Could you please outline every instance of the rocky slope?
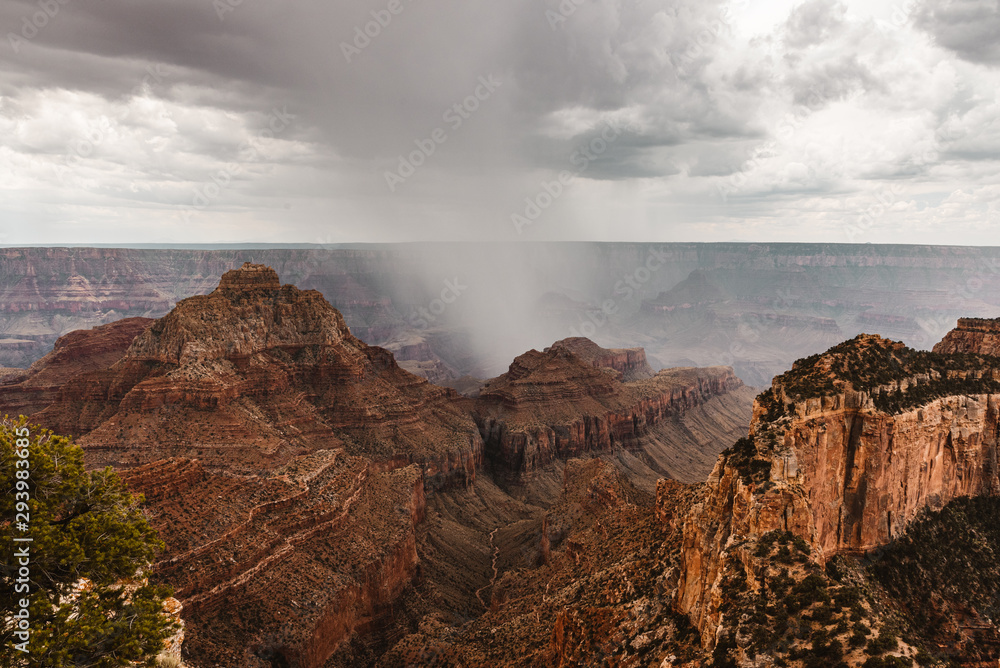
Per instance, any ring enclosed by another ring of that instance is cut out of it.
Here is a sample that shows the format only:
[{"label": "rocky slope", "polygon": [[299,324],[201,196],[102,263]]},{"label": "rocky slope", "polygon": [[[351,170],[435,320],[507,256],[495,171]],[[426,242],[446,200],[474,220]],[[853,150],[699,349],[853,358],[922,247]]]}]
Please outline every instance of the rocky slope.
[{"label": "rocky slope", "polygon": [[76,331],[60,337],[50,353],[36,362],[29,369],[5,374],[0,381],[0,407],[9,414],[35,414],[57,401],[59,391],[69,379],[81,374],[104,369],[120,359],[136,337],[152,324],[154,320],[143,318],[126,318],[94,329]]},{"label": "rocky slope", "polygon": [[155,577],[174,586],[187,623],[184,655],[191,665],[260,666],[289,665],[320,668],[351,634],[360,633],[387,616],[389,607],[412,583],[417,572],[416,525],[423,520],[425,505],[422,473],[416,465],[389,472],[367,460],[332,450],[295,458],[289,464],[262,475],[242,476],[208,471],[197,461],[172,459],[134,468],[124,475],[130,487],[146,495],[153,524],[167,544],[167,553],[153,568]]},{"label": "rocky slope", "polygon": [[[570,666],[610,666],[633,668],[674,664],[667,657],[697,656],[688,641],[691,626],[670,608],[670,600],[663,596],[664,579],[663,564],[669,561],[679,536],[655,519],[652,496],[633,487],[616,467],[599,460],[573,460],[565,468],[557,501],[531,531],[531,540],[521,543],[527,555],[522,566],[503,570],[490,590],[488,611],[470,623],[452,626],[439,618],[427,619],[393,646],[376,664],[381,668],[408,666],[495,666],[499,667]],[[694,494],[688,494],[686,499],[676,498],[679,509],[689,506]]]},{"label": "rocky slope", "polygon": [[[97,371],[81,370],[62,386],[57,399],[33,415],[58,431],[78,436],[91,465],[132,466],[170,457],[196,457],[208,465],[253,473],[287,463],[295,455],[318,449],[343,448],[352,454],[368,456],[390,468],[417,462],[425,468],[429,485],[470,484],[482,455],[481,440],[472,422],[456,404],[457,395],[401,370],[387,351],[367,346],[352,335],[341,317],[318,293],[281,285],[274,270],[250,264],[226,273],[214,293],[182,300],[167,316],[146,327],[114,364]],[[33,369],[33,378],[50,378],[62,359],[56,354]]]},{"label": "rocky slope", "polygon": [[618,379],[628,382],[652,377],[655,373],[647,361],[645,350],[641,348],[617,349],[604,349],[589,339],[581,337],[575,337],[560,341],[553,345],[551,349],[562,349],[568,351],[597,368],[609,368],[618,372]]},{"label": "rocky slope", "polygon": [[[726,613],[731,578],[759,582],[761,562],[758,547],[763,536],[785,532],[801,541],[810,562],[821,566],[840,556],[865,554],[902,536],[910,523],[925,509],[938,510],[954,498],[1000,493],[997,463],[997,437],[1000,414],[1000,371],[990,359],[973,354],[955,355],[915,351],[879,337],[864,335],[797,363],[792,370],[775,379],[771,388],[757,399],[750,434],[721,456],[707,484],[706,496],[684,520],[683,541],[675,599],[678,609],[691,617],[708,649],[737,627],[734,617]],[[745,657],[747,644],[736,638],[735,645]]]},{"label": "rocky slope", "polygon": [[271,268],[247,264],[225,274],[212,294],[185,299],[160,320],[131,319],[64,336],[51,354],[0,387],[0,411],[29,413],[32,420],[76,437],[90,466],[112,465],[122,470],[132,488],[146,495],[152,522],[167,544],[167,551],[150,576],[176,586],[186,625],[184,660],[192,666],[293,666],[320,668],[353,637],[366,634],[392,618],[392,604],[414,585],[418,572],[418,527],[424,518],[426,494],[473,485],[482,456],[482,444],[474,422],[461,408],[458,395],[399,369],[388,351],[367,346],[352,335],[340,315],[319,293],[281,284]]},{"label": "rocky slope", "polygon": [[[622,383],[623,374],[645,376],[645,359],[636,351],[604,350],[586,340],[572,339],[557,343],[543,352],[531,351],[515,359],[508,372],[485,384],[472,408],[491,461],[514,471],[528,471],[551,464],[554,460],[621,449],[656,452],[662,446],[661,437],[670,420],[711,400],[741,390],[742,384],[728,368],[663,370],[654,376]],[[690,471],[675,470],[654,454],[647,453],[646,463],[663,475],[686,478]],[[705,471],[693,472],[695,480]],[[717,453],[709,452],[709,461]]]}]

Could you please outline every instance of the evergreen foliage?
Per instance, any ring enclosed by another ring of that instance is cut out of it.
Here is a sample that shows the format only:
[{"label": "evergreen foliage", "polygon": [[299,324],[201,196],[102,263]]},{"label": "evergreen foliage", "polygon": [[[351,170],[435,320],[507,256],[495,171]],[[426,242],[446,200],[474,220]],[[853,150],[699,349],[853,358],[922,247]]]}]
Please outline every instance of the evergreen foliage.
[{"label": "evergreen foliage", "polygon": [[[175,631],[173,622],[163,613],[163,600],[171,594],[166,587],[143,583],[140,571],[151,563],[156,551],[163,547],[140,508],[142,498],[131,494],[112,470],[87,471],[84,467],[82,450],[69,439],[27,424],[25,419],[0,421],[0,541],[4,555],[0,565],[0,607],[4,612],[0,625],[0,668],[28,666],[50,668],[76,667],[107,668],[130,665],[153,666],[165,639]],[[29,435],[29,473],[28,530],[19,529],[15,521],[18,472],[22,470],[14,443],[27,427]],[[15,621],[10,615],[27,595],[30,605],[29,655],[15,649]],[[30,587],[27,594],[14,591],[20,565],[13,546],[30,546]],[[31,543],[14,543],[14,537],[31,537]]]}]

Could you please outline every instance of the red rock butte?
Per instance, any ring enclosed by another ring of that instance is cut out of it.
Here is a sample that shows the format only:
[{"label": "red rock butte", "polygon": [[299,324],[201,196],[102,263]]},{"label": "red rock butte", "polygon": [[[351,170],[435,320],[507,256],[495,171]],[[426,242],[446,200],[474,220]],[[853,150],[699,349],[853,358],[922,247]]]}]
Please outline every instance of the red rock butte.
[{"label": "red rock butte", "polygon": [[264,265],[247,262],[241,268],[226,272],[222,277],[218,289],[222,291],[231,290],[243,291],[256,290],[277,290],[282,287],[276,270]]}]

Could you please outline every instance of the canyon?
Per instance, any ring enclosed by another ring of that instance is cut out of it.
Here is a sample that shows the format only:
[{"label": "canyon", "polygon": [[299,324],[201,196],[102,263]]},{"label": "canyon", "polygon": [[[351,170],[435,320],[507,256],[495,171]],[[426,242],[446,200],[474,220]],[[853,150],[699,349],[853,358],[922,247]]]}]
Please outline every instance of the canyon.
[{"label": "canyon", "polygon": [[669,454],[698,470],[747,425],[753,393],[727,369],[652,371],[641,349],[607,350],[581,338],[562,341],[526,357],[555,355],[561,365],[532,375],[526,395],[541,395],[527,410],[556,429],[567,412],[554,397],[576,395],[584,411],[595,378],[604,378],[607,405],[595,404],[594,420],[632,425],[549,452],[531,468],[542,482],[514,480],[526,471],[500,455],[489,461],[477,405],[505,424],[514,424],[522,415],[520,406],[491,406],[491,395],[472,400],[403,370],[389,351],[362,343],[319,292],[282,284],[271,267],[247,263],[225,273],[210,294],[184,298],[160,319],[128,318],[60,336],[52,351],[26,369],[0,377],[0,411],[29,415],[32,421],[74,437],[90,467],[114,466],[133,490],[144,495],[150,518],[167,547],[150,576],[174,587],[185,624],[183,659],[188,666],[300,666],[373,665],[404,629],[423,620],[477,618],[496,596],[504,573],[546,558],[539,535],[556,548],[561,544],[559,523],[548,509],[559,496],[560,480],[576,471],[575,456],[587,456],[618,478],[636,477],[647,500],[666,467],[656,462]]},{"label": "canyon", "polygon": [[[843,321],[830,315],[753,310],[769,347],[802,332],[807,343],[837,335],[834,345],[789,364],[764,390],[748,386],[732,366],[688,364],[655,370],[662,358],[635,346],[606,347],[578,335],[518,354],[492,379],[457,373],[486,370],[465,338],[444,326],[386,333],[395,350],[365,343],[321,291],[282,283],[274,267],[248,262],[228,267],[199,295],[177,299],[162,316],[118,318],[60,336],[30,367],[0,373],[0,409],[74,437],[90,467],[112,466],[147,502],[147,513],[167,546],[149,576],[174,587],[185,624],[183,659],[192,668],[219,666],[338,668],[349,666],[724,666],[913,665],[987,666],[1000,660],[1000,630],[991,618],[1000,576],[988,517],[1000,516],[997,438],[1000,433],[1000,319],[964,318],[929,351],[867,332],[841,342]],[[740,272],[717,266],[693,269],[680,283],[635,306],[630,326],[666,327],[712,321],[722,330],[747,324],[748,295],[729,299]],[[849,274],[846,268],[943,267],[943,274],[966,256],[879,250],[863,264],[857,254],[767,256],[749,264],[766,274],[782,263]],[[867,311],[850,316],[858,323],[921,332],[892,314]],[[355,269],[380,266],[372,250],[351,249]],[[354,306],[387,315],[401,302],[367,299]],[[584,301],[548,299],[570,311]],[[463,389],[435,384],[408,368]],[[960,522],[979,527],[966,538]]]},{"label": "canyon", "polygon": [[1000,252],[986,248],[805,244],[645,244],[418,244],[287,248],[182,249],[0,248],[0,367],[26,368],[49,351],[60,335],[129,317],[160,318],[186,296],[211,292],[222,273],[247,261],[271,265],[289,284],[320,291],[360,339],[392,351],[402,366],[439,384],[467,376],[481,380],[497,376],[521,353],[569,337],[586,336],[607,349],[642,345],[656,368],[730,366],[748,386],[765,386],[794,361],[861,333],[880,334],[922,349],[933,345],[963,317],[991,318],[1000,315]]},{"label": "canyon", "polygon": [[[739,623],[724,613],[733,593],[726,588],[733,576],[760,583],[762,564],[758,548],[764,536],[786,533],[798,539],[812,561],[822,567],[841,556],[866,556],[902,538],[910,524],[926,511],[940,511],[957,498],[999,495],[997,438],[1000,415],[1000,370],[990,358],[991,342],[969,332],[997,326],[965,321],[929,354],[877,336],[863,335],[798,363],[790,371],[775,378],[771,388],[756,399],[749,435],[724,453],[706,482],[703,499],[684,518],[675,607],[690,618],[708,650]],[[739,651],[745,662],[752,657]]]}]

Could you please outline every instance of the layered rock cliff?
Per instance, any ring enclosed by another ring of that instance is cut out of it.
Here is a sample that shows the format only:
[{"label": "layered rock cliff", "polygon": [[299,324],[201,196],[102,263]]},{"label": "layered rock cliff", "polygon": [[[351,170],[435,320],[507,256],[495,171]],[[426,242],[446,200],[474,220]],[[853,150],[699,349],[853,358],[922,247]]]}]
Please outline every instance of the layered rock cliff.
[{"label": "layered rock cliff", "polygon": [[40,411],[58,400],[59,391],[69,379],[81,374],[104,369],[120,359],[136,337],[154,322],[149,318],[126,318],[94,329],[75,331],[60,337],[56,342],[53,350],[26,370],[13,371],[0,379],[0,407],[9,414],[32,414]]},{"label": "layered rock cliff", "polygon": [[633,381],[652,377],[655,373],[647,361],[645,350],[641,348],[615,349],[604,349],[589,339],[581,337],[573,337],[555,343],[550,349],[565,349],[597,368],[609,368],[618,372],[618,380]]},{"label": "layered rock cliff", "polygon": [[[312,450],[341,447],[392,468],[417,463],[425,469],[430,487],[471,483],[482,456],[481,440],[473,422],[458,405],[456,392],[434,386],[398,367],[389,351],[365,345],[351,334],[342,317],[319,293],[281,285],[273,269],[248,264],[223,276],[218,288],[209,295],[184,299],[166,316],[150,324],[142,322],[143,331],[114,363],[103,369],[82,368],[66,374],[56,396],[36,397],[33,416],[61,432],[78,436],[91,465],[134,466],[169,457],[198,457],[208,466],[253,473],[284,464],[295,455]],[[32,379],[61,376],[64,355],[58,351],[32,369]],[[135,323],[94,332],[102,333],[139,329]]]},{"label": "layered rock cliff", "polygon": [[160,320],[131,319],[62,337],[52,353],[0,387],[0,411],[25,413],[53,430],[77,436],[89,466],[115,465],[135,491],[145,494],[152,523],[168,546],[150,576],[175,587],[186,626],[184,659],[191,665],[323,667],[349,640],[378,631],[392,620],[394,604],[413,587],[419,567],[417,526],[424,521],[427,493],[468,488],[482,463],[482,441],[458,394],[402,370],[387,350],[368,346],[352,335],[341,314],[318,293],[282,284],[273,268],[248,263],[224,274],[213,293],[182,300]]},{"label": "layered rock cliff", "polygon": [[864,553],[898,538],[923,509],[940,509],[953,498],[1000,493],[997,462],[997,438],[1000,415],[1000,371],[989,358],[972,354],[954,355],[916,351],[876,336],[864,335],[797,363],[790,372],[775,378],[771,388],[757,398],[749,434],[721,456],[707,483],[706,497],[684,520],[682,552],[675,600],[679,610],[690,616],[708,647],[715,645],[725,621],[727,569],[734,565],[752,580],[759,569],[755,543],[771,532],[788,532],[805,543],[813,561],[821,565],[838,555]]},{"label": "layered rock cliff", "polygon": [[934,346],[933,351],[942,354],[965,353],[994,356],[1000,356],[1000,319],[960,318],[957,327],[947,334],[944,339]]},{"label": "layered rock cliff", "polygon": [[199,462],[180,459],[165,460],[130,470],[123,476],[131,488],[146,495],[152,522],[167,545],[167,553],[153,568],[154,577],[175,587],[187,621],[184,655],[196,666],[220,665],[264,668],[280,664],[320,668],[351,633],[364,634],[370,626],[387,618],[389,606],[411,585],[419,565],[414,531],[426,512],[422,474],[416,465],[386,473],[366,459],[346,455],[343,451],[322,451],[295,459],[288,465],[261,476],[240,476],[206,470]]},{"label": "layered rock cliff", "polygon": [[[472,409],[492,461],[510,470],[525,471],[546,465],[557,459],[564,459],[588,453],[610,452],[617,448],[636,450],[655,447],[660,430],[668,421],[715,398],[739,391],[743,386],[729,368],[715,367],[704,369],[681,368],[664,370],[651,377],[630,382],[621,382],[622,371],[614,367],[632,364],[630,374],[642,369],[641,358],[633,352],[603,350],[591,343],[572,339],[554,345],[543,352],[531,351],[515,359],[507,373],[488,382],[482,389]],[[585,358],[575,354],[574,349],[584,351]]]}]

